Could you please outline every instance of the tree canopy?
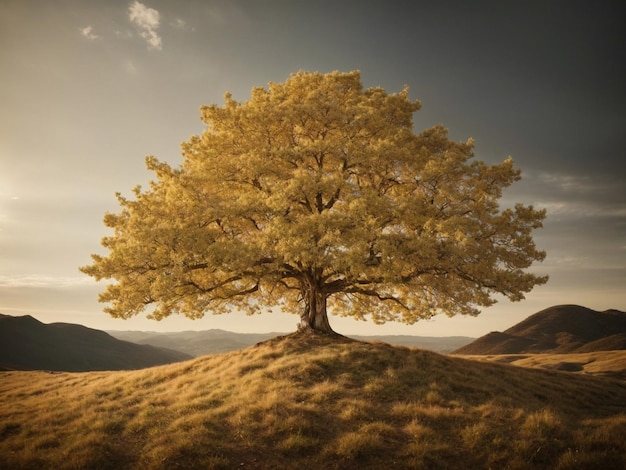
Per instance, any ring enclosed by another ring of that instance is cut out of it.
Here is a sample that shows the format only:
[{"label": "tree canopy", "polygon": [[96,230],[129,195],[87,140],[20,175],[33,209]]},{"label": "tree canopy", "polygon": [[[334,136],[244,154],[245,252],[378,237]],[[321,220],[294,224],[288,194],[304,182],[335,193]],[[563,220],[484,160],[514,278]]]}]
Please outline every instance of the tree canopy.
[{"label": "tree canopy", "polygon": [[132,200],[117,193],[122,212],[105,214],[104,223],[115,232],[101,241],[109,255],[92,255],[93,263],[80,269],[98,280],[114,280],[99,297],[113,317],[127,318],[149,309],[150,318],[160,319],[176,312],[193,318],[240,309],[254,314],[270,306],[300,314],[300,328],[331,332],[326,309],[335,314],[380,322],[399,321],[410,324],[439,313],[477,315],[480,307],[493,305],[495,293],[516,301],[547,278],[525,271],[546,254],[536,248],[531,231],[541,227],[546,212],[520,204],[502,210],[499,206],[502,190],[521,178],[511,158],[493,166],[474,159],[473,141],[451,142],[444,127],[436,126],[417,134],[413,130],[413,115],[421,105],[409,99],[407,87],[398,93],[362,86],[359,72],[322,74],[298,72],[283,82],[253,89],[250,100],[238,102],[227,92],[224,104],[201,107],[205,131],[182,145],[183,161],[177,169],[150,156],[145,161],[155,176],[148,189],[135,188]]}]

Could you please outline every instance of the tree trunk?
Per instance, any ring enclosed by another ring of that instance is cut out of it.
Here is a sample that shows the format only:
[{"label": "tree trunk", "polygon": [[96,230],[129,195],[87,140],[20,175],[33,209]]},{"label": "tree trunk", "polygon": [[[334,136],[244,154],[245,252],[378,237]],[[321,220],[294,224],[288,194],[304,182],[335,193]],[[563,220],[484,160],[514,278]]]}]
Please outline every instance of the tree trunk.
[{"label": "tree trunk", "polygon": [[301,315],[300,319],[299,330],[301,331],[305,330],[323,333],[335,334],[329,323],[327,313],[327,295],[320,290],[316,285],[310,283],[302,294],[304,301],[304,310]]}]

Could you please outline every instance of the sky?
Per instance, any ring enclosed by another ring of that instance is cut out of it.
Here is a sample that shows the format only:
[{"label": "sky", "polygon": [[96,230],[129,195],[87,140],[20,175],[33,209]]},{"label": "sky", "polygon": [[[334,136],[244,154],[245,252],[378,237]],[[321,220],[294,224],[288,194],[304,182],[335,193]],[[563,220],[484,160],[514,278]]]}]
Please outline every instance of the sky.
[{"label": "sky", "polygon": [[545,261],[530,268],[533,273],[550,275],[550,281],[514,304],[504,298],[477,317],[438,317],[409,326],[391,322],[383,326],[330,316],[332,328],[343,334],[405,334],[427,336],[478,336],[507,329],[530,315],[556,304],[578,304],[597,310],[626,309],[626,43],[622,26],[626,11],[622,1],[410,1],[166,0],[125,1],[111,0],[0,0],[0,313],[33,316],[43,322],[70,322],[107,330],[179,331],[218,328],[240,332],[294,331],[299,317],[279,312],[249,317],[236,312],[194,320],[176,316],[157,322],[140,316],[129,320],[110,319],[96,299],[103,287],[77,269],[91,262],[90,253],[106,254],[99,241],[110,232],[101,221],[106,211],[119,212],[115,192],[130,196],[133,187],[151,180],[144,161],[148,154],[174,165],[180,164],[180,143],[203,131],[199,106],[222,103],[227,90],[240,102],[249,98],[251,88],[283,81],[298,70],[326,72],[360,70],[363,84],[397,92],[408,84],[411,98],[420,100],[423,108],[414,115],[415,132],[443,123],[454,140],[475,139],[476,159],[495,164],[511,155],[524,178],[504,193],[502,206],[519,202],[548,210],[544,228],[533,234],[538,247],[548,252]]}]

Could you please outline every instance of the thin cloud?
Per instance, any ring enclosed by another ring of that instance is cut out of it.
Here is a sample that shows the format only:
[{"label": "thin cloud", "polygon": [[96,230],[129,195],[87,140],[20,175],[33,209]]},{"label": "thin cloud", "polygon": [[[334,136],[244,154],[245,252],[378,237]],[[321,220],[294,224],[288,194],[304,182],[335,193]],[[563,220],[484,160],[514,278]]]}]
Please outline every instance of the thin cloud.
[{"label": "thin cloud", "polygon": [[137,1],[131,3],[128,10],[129,20],[138,28],[140,36],[147,41],[149,48],[160,50],[162,49],[162,45],[161,38],[157,31],[160,25],[160,14],[156,9],[150,8],[143,4]]},{"label": "thin cloud", "polygon": [[624,216],[625,201],[622,181],[617,178],[610,179],[595,177],[588,175],[579,175],[563,173],[548,173],[544,172],[535,174],[525,171],[522,176],[522,181],[512,187],[505,196],[506,201],[520,199],[524,202],[540,203],[546,207],[561,212],[575,206],[579,212],[581,208],[588,208],[598,215],[605,215]]},{"label": "thin cloud", "polygon": [[603,204],[592,201],[555,199],[551,200],[538,200],[533,203],[535,207],[542,209],[546,209],[549,221],[553,217],[557,217],[559,221],[565,218],[572,220],[578,220],[585,219],[589,221],[595,221],[594,223],[601,219],[607,219],[605,223],[610,219],[615,221],[626,220],[626,208],[619,205],[607,204]]},{"label": "thin cloud", "polygon": [[195,27],[189,25],[186,21],[181,18],[176,18],[172,23],[171,21],[171,26],[175,29],[182,31],[189,32],[195,32]]},{"label": "thin cloud", "polygon": [[100,38],[100,36],[94,33],[93,29],[94,28],[90,25],[87,26],[83,28],[79,28],[82,35],[83,36],[89,40],[95,40]]},{"label": "thin cloud", "polygon": [[127,60],[123,65],[125,71],[130,75],[137,75],[138,73],[138,69],[136,65],[131,60]]},{"label": "thin cloud", "polygon": [[567,174],[545,173],[541,173],[538,178],[542,183],[559,189],[564,192],[570,193],[573,192],[584,192],[586,193],[594,191],[597,189],[590,180],[588,176],[583,176]]},{"label": "thin cloud", "polygon": [[86,276],[72,277],[63,276],[59,277],[35,274],[30,275],[8,276],[4,275],[0,275],[0,288],[65,288],[83,286],[91,286],[95,285],[94,281]]}]

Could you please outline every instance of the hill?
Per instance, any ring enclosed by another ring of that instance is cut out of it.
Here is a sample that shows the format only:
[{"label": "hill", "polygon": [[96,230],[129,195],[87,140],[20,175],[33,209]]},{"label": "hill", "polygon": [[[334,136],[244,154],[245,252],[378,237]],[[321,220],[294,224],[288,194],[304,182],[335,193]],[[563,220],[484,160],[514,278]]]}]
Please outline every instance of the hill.
[{"label": "hill", "polygon": [[384,335],[364,336],[350,335],[351,338],[361,341],[371,342],[378,341],[398,346],[415,347],[425,349],[441,353],[448,353],[473,341],[475,338],[463,336],[433,337],[406,335]]},{"label": "hill", "polygon": [[479,360],[491,361],[510,364],[523,367],[531,367],[594,375],[613,378],[626,381],[626,350],[609,350],[605,351],[581,352],[562,354],[511,354],[489,355],[464,355],[463,357]]},{"label": "hill", "polygon": [[618,381],[451,357],[423,350],[309,334],[294,334],[242,350],[139,371],[47,374],[39,372],[0,372],[0,468],[207,468],[410,469],[467,468],[550,469],[626,468],[626,384]]},{"label": "hill", "polygon": [[561,305],[542,310],[503,332],[492,332],[454,351],[453,354],[481,355],[514,354],[528,354],[545,353],[556,354],[626,349],[626,312],[611,310],[600,312],[576,305]]},{"label": "hill", "polygon": [[205,355],[227,352],[242,349],[281,335],[281,333],[238,333],[217,329],[211,329],[202,331],[164,332],[129,331],[107,331],[111,335],[119,339],[139,344],[148,344],[180,351],[195,357]]},{"label": "hill", "polygon": [[[286,333],[264,333],[256,334],[231,332],[218,329],[211,329],[202,331],[166,332],[125,331],[107,331],[111,335],[119,339],[140,344],[150,344],[154,346],[163,347],[183,352],[196,357],[198,356],[232,351],[242,349]],[[423,348],[443,353],[447,353],[471,342],[474,338],[460,336],[450,337],[426,337],[406,335],[383,335],[379,336],[349,336],[360,341],[380,341],[397,345]]]},{"label": "hill", "polygon": [[15,317],[0,314],[0,369],[13,370],[85,371],[138,369],[185,360],[192,357],[183,353],[147,345],[140,345],[116,339],[104,332],[75,324],[61,323],[45,324],[30,316]]}]

